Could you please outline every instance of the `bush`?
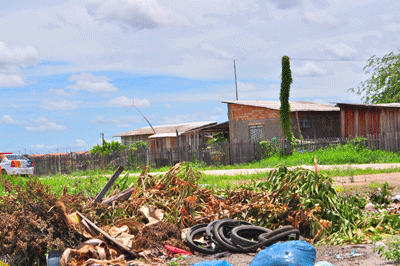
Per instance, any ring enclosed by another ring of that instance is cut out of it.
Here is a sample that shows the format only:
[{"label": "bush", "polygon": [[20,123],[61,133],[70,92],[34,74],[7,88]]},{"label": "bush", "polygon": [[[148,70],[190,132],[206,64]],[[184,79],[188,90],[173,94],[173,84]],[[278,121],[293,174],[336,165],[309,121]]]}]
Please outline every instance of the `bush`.
[{"label": "bush", "polygon": [[[113,152],[120,151],[126,149],[126,146],[120,144],[122,143],[115,141],[108,142],[104,140],[103,141],[103,147],[99,145],[97,143],[89,152],[92,154],[103,154],[101,155],[109,154]],[[103,148],[104,146],[104,154],[103,152]]]},{"label": "bush", "polygon": [[144,141],[136,141],[136,142],[132,144],[131,143],[129,147],[130,151],[137,151],[141,152],[145,151],[149,149],[148,143]]},{"label": "bush", "polygon": [[280,153],[280,149],[277,147],[277,143],[276,142],[274,143],[270,141],[260,141],[259,144],[261,146],[262,154],[262,158],[264,159]]}]

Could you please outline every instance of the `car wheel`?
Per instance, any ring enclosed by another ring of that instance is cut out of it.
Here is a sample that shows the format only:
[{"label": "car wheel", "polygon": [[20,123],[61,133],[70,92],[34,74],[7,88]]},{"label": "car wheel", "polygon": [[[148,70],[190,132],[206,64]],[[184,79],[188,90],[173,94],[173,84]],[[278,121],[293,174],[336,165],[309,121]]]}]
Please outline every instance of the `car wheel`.
[{"label": "car wheel", "polygon": [[3,169],[2,168],[1,173],[2,176],[7,175],[7,173],[5,169]]}]

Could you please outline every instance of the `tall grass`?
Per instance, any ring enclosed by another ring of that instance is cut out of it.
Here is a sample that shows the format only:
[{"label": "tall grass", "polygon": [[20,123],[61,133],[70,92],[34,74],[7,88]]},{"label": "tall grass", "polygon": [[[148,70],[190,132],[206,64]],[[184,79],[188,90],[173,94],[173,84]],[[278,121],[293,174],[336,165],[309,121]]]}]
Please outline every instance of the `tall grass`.
[{"label": "tall grass", "polygon": [[381,150],[373,150],[361,145],[350,142],[350,143],[343,145],[331,146],[311,152],[302,152],[294,151],[293,154],[286,156],[280,154],[276,154],[260,161],[246,164],[241,164],[222,166],[206,166],[202,163],[198,163],[198,169],[202,170],[223,169],[238,169],[261,168],[272,168],[280,164],[288,166],[314,165],[314,157],[317,156],[318,164],[325,165],[356,164],[385,163],[400,163],[400,154]]}]

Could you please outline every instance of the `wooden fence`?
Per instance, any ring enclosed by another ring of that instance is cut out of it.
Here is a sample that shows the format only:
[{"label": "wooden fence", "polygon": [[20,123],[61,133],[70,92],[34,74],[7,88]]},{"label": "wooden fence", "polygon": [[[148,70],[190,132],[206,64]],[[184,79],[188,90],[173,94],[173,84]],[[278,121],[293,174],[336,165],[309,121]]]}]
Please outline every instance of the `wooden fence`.
[{"label": "wooden fence", "polygon": [[202,162],[207,165],[222,165],[246,163],[254,161],[258,161],[276,152],[286,153],[312,151],[332,145],[343,145],[351,141],[364,147],[366,147],[394,152],[400,152],[400,132],[375,135],[370,135],[362,139],[358,138],[348,139],[332,138],[308,140],[302,140],[295,143],[291,144],[282,139],[277,139],[263,145],[257,142],[246,142],[209,144],[195,150],[191,146],[181,147],[177,147],[166,150],[158,151],[152,151],[144,150],[140,151],[124,150],[102,156],[99,154],[80,154],[72,153],[61,155],[47,155],[40,157],[31,156],[35,166],[35,175],[40,176],[58,174],[69,174],[74,171],[79,170],[94,170],[121,165],[128,169],[136,169],[147,165],[156,168],[167,166],[171,166],[181,161]]}]

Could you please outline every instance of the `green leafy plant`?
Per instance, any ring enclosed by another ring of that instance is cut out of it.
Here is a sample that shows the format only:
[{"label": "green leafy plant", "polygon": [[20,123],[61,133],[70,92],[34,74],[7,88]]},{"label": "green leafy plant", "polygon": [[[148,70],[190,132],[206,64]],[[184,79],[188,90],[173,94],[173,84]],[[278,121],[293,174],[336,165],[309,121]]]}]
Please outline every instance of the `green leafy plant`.
[{"label": "green leafy plant", "polygon": [[279,110],[281,119],[281,123],[283,136],[287,138],[290,142],[292,139],[292,134],[290,130],[290,116],[291,114],[289,100],[290,86],[293,81],[290,66],[290,60],[288,56],[282,56],[282,78],[280,95],[280,99],[281,105]]},{"label": "green leafy plant", "polygon": [[259,144],[261,148],[262,152],[262,158],[267,158],[273,155],[278,154],[280,153],[280,149],[278,148],[277,143],[274,143],[270,141],[260,141]]},{"label": "green leafy plant", "polygon": [[389,190],[389,185],[386,181],[381,188],[374,189],[370,194],[370,197],[371,201],[372,201],[379,204],[387,204],[389,203],[389,199],[388,198],[391,194],[391,192]]},{"label": "green leafy plant", "polygon": [[364,68],[366,74],[371,77],[365,81],[360,83],[357,89],[353,88],[349,89],[349,91],[357,93],[359,95],[363,95],[362,100],[366,103],[395,103],[400,101],[400,72],[398,71],[400,68],[400,54],[395,54],[392,52],[380,58],[375,56],[375,55],[370,58]]},{"label": "green leafy plant", "polygon": [[99,154],[103,155],[105,154],[109,154],[113,152],[120,151],[126,149],[126,146],[122,145],[121,144],[120,142],[116,141],[106,142],[108,141],[103,140],[103,146],[101,146],[97,144],[89,151],[92,154]]},{"label": "green leafy plant", "polygon": [[374,251],[378,253],[381,256],[379,257],[384,257],[388,260],[398,263],[400,262],[400,240],[397,238],[393,238],[387,243],[386,248],[384,245],[374,246]]},{"label": "green leafy plant", "polygon": [[142,152],[148,150],[149,146],[147,142],[143,141],[137,141],[129,145],[130,152],[131,151],[137,151]]},{"label": "green leafy plant", "polygon": [[219,132],[221,133],[217,133],[212,137],[214,138],[212,138],[207,141],[207,144],[219,143],[223,143],[228,141],[229,133],[227,132]]}]

